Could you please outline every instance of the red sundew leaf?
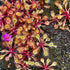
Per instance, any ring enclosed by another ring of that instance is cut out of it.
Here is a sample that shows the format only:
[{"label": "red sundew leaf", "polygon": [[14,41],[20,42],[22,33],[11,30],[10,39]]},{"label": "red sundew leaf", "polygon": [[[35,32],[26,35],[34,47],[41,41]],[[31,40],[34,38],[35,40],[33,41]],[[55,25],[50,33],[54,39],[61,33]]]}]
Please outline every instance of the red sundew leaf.
[{"label": "red sundew leaf", "polygon": [[46,4],[50,2],[50,0],[45,0],[45,2]]},{"label": "red sundew leaf", "polygon": [[62,30],[65,30],[65,27],[64,26],[60,26],[61,31]]},{"label": "red sundew leaf", "polygon": [[42,8],[40,11],[39,9],[39,14],[42,14],[44,12]]},{"label": "red sundew leaf", "polygon": [[18,63],[19,65],[20,62],[17,57],[14,56],[14,63],[17,64]]},{"label": "red sundew leaf", "polygon": [[50,6],[48,6],[44,5],[44,8],[49,9],[50,9]]},{"label": "red sundew leaf", "polygon": [[35,62],[34,65],[37,66],[41,67],[41,64],[39,62]]},{"label": "red sundew leaf", "polygon": [[3,6],[2,11],[4,13],[6,13],[8,9],[8,7],[7,6]]},{"label": "red sundew leaf", "polygon": [[14,13],[17,9],[14,7],[14,4],[11,8],[11,9]]},{"label": "red sundew leaf", "polygon": [[33,66],[34,65],[34,61],[23,61],[27,64]]},{"label": "red sundew leaf", "polygon": [[4,28],[9,30],[10,29],[10,25],[9,24],[5,24]]},{"label": "red sundew leaf", "polygon": [[[0,60],[4,59],[4,58],[8,53],[9,51],[5,49],[3,50],[1,50],[0,53],[1,53],[0,56]],[[2,54],[3,53],[5,54]]]},{"label": "red sundew leaf", "polygon": [[0,21],[1,23],[2,19],[4,16],[2,12],[0,12]]},{"label": "red sundew leaf", "polygon": [[5,20],[7,24],[10,24],[11,23],[11,19],[8,17],[7,16]]},{"label": "red sundew leaf", "polygon": [[18,10],[19,9],[21,8],[21,5],[19,1],[16,1],[15,6]]},{"label": "red sundew leaf", "polygon": [[24,47],[18,47],[17,50],[19,53],[23,53],[24,49]]},{"label": "red sundew leaf", "polygon": [[20,17],[24,14],[22,12],[16,12],[16,16]]},{"label": "red sundew leaf", "polygon": [[3,31],[4,29],[4,24],[2,24],[4,23],[0,24],[0,31]]},{"label": "red sundew leaf", "polygon": [[64,0],[63,3],[63,5],[65,6],[65,10],[67,8],[67,4],[69,0]]},{"label": "red sundew leaf", "polygon": [[48,16],[44,15],[46,16],[43,16],[42,20],[48,20]]},{"label": "red sundew leaf", "polygon": [[55,1],[55,5],[58,6],[61,4],[61,1]]},{"label": "red sundew leaf", "polygon": [[47,21],[43,24],[48,25],[50,25],[50,23],[51,22]]},{"label": "red sundew leaf", "polygon": [[28,19],[27,20],[28,25],[29,24],[33,22],[34,21],[30,18]]},{"label": "red sundew leaf", "polygon": [[63,8],[61,4],[61,1],[55,1],[55,5],[60,9],[64,9]]},{"label": "red sundew leaf", "polygon": [[35,30],[36,34],[39,34],[39,29],[38,28]]},{"label": "red sundew leaf", "polygon": [[45,4],[45,0],[40,0],[37,2],[41,5],[39,6],[44,6]]},{"label": "red sundew leaf", "polygon": [[10,54],[4,58],[6,59],[4,60],[9,61],[12,56],[12,54]]},{"label": "red sundew leaf", "polygon": [[51,15],[54,19],[55,16],[55,13],[52,9],[51,14]]},{"label": "red sundew leaf", "polygon": [[27,45],[34,49],[36,48],[35,45],[36,44],[32,41],[27,41]]},{"label": "red sundew leaf", "polygon": [[12,15],[13,14],[13,10],[9,10],[8,13],[8,15]]},{"label": "red sundew leaf", "polygon": [[55,29],[58,29],[58,26],[60,25],[56,24],[54,26]]},{"label": "red sundew leaf", "polygon": [[14,57],[18,58],[16,59],[19,60],[23,59],[23,57],[22,53],[17,54],[16,52]]},{"label": "red sundew leaf", "polygon": [[45,47],[44,46],[43,52],[44,56],[48,56],[49,54],[49,49]]},{"label": "red sundew leaf", "polygon": [[6,0],[4,2],[4,3],[9,9],[11,7],[11,3],[10,3]]},{"label": "red sundew leaf", "polygon": [[32,4],[32,9],[36,8],[37,6],[37,5],[34,1]]},{"label": "red sundew leaf", "polygon": [[15,25],[18,21],[16,15],[13,14],[12,17],[12,21],[15,28]]},{"label": "red sundew leaf", "polygon": [[37,48],[33,50],[33,54],[35,55],[39,53],[39,49],[41,48]]},{"label": "red sundew leaf", "polygon": [[29,10],[31,5],[30,5],[26,3],[24,3],[24,7],[27,12]]},{"label": "red sundew leaf", "polygon": [[64,16],[60,14],[59,14],[55,16],[59,19],[62,19]]},{"label": "red sundew leaf", "polygon": [[0,60],[1,60],[7,55],[5,54],[1,55],[0,56]]}]

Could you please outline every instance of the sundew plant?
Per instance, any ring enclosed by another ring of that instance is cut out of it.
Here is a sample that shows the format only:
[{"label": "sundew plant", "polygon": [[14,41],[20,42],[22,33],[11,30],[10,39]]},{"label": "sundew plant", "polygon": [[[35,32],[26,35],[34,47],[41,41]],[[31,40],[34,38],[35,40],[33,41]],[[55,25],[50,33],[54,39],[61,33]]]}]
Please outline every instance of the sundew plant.
[{"label": "sundew plant", "polygon": [[[53,28],[56,30],[59,29],[64,30],[62,31],[67,30],[69,33],[70,31],[70,7],[69,0],[55,0],[54,3],[54,7],[55,5],[58,11],[57,14],[54,9],[52,11],[51,8],[52,5],[50,5],[51,0],[0,0],[1,3],[0,8],[0,33],[2,34],[1,36],[0,55],[0,60],[1,62],[4,61],[7,63],[8,61],[7,67],[3,70],[9,70],[7,69],[14,70],[61,70],[57,67],[59,67],[59,65],[57,61],[55,60],[53,61],[50,57],[50,52],[48,51],[55,49],[55,51],[58,47],[57,44],[56,44],[51,40],[50,35],[50,33],[48,36],[47,32],[46,32],[41,28],[46,28],[53,24],[54,24]],[[48,14],[45,14],[44,13],[45,10],[44,9],[48,10],[45,12],[47,13],[47,11],[50,10],[49,12],[50,16],[48,16]],[[13,66],[16,66],[13,69],[11,68],[12,64],[13,62]],[[53,59],[55,58],[53,57],[52,57]],[[11,60],[12,62],[12,63],[10,62]]]}]

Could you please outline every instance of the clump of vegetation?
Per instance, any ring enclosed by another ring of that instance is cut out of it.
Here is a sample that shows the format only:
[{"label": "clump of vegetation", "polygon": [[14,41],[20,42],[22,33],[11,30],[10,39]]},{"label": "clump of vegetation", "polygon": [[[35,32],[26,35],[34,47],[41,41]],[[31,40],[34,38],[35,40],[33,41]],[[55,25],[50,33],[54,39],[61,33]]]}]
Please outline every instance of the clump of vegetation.
[{"label": "clump of vegetation", "polygon": [[[62,30],[67,29],[69,32],[69,24],[66,26],[65,24],[67,19],[70,23],[70,14],[68,9],[67,8],[67,2],[69,1],[64,0],[63,3],[64,7],[63,5],[63,8],[60,1],[56,1],[55,4],[59,9],[59,14],[57,14],[55,15],[54,11],[51,11],[51,16],[53,17],[48,17],[47,15],[43,15],[44,10],[41,8],[43,8],[49,9],[50,7],[51,6],[45,4],[50,2],[50,0],[6,0],[3,2],[4,4],[0,6],[0,31],[2,34],[2,43],[1,43],[3,47],[2,49],[1,47],[0,54],[0,60],[6,59],[4,60],[7,61],[11,60],[11,58],[14,58],[14,63],[16,67],[16,70],[31,70],[30,66],[37,66],[43,69],[44,70],[54,70],[57,65],[57,63],[55,60],[52,64],[50,61],[51,61],[49,58],[49,48],[57,48],[57,46],[52,42],[50,42],[51,40],[45,32],[44,34],[44,31],[40,28],[43,26],[47,26],[52,23],[50,22],[56,22],[54,26],[55,29],[57,29],[59,25]],[[40,54],[40,52],[41,52],[43,56],[40,60],[41,63],[39,63],[39,61],[37,59],[38,54]],[[44,57],[48,59],[45,60]],[[9,64],[8,67],[10,67]]]}]

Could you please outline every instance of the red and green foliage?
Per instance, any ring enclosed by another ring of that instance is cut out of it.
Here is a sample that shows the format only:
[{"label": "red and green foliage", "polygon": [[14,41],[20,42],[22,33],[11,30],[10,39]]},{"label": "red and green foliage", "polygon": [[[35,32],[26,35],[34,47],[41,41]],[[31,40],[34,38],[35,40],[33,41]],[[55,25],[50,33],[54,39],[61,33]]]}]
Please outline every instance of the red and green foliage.
[{"label": "red and green foliage", "polygon": [[[51,1],[49,0],[11,0],[9,3],[9,0],[5,0],[3,5],[1,6],[0,7],[0,30],[2,33],[2,44],[3,48],[4,49],[0,50],[0,60],[6,59],[4,60],[9,61],[13,56],[14,60],[14,63],[17,69],[15,70],[32,70],[28,68],[30,67],[28,66],[36,65],[34,66],[38,66],[42,68],[44,69],[42,70],[54,70],[54,66],[58,65],[56,64],[58,63],[54,62],[50,65],[49,66],[50,61],[49,56],[49,48],[57,48],[57,46],[53,44],[54,43],[49,41],[51,40],[46,33],[44,33],[43,29],[42,31],[40,27],[44,25],[44,26],[48,25],[52,22],[55,22],[54,28],[57,29],[59,27],[64,30],[64,29],[68,29],[66,30],[70,31],[69,28],[70,24],[66,25],[66,21],[69,21],[70,23],[70,12],[69,12],[70,10],[67,5],[68,5],[68,0],[64,0],[63,3],[63,8],[60,1],[56,1],[55,4],[59,9],[59,14],[57,14],[55,15],[54,11],[51,11],[51,16],[53,17],[49,17],[46,15],[42,15],[44,11],[42,8],[43,8],[43,7],[47,9],[48,8],[49,10],[50,6],[46,6],[45,3],[49,3]],[[42,48],[44,57],[47,57],[46,61],[46,63],[44,58],[41,58],[40,61],[41,63],[38,62],[37,59],[36,55],[38,55]],[[41,35],[42,33],[42,37]],[[50,19],[52,20],[49,20]]]}]

